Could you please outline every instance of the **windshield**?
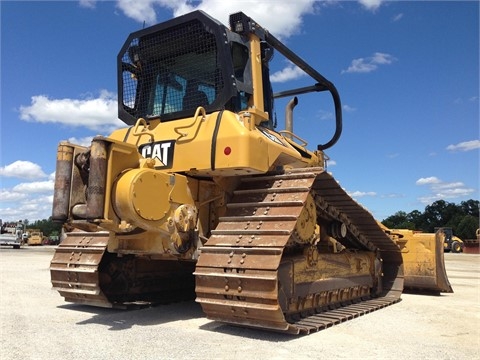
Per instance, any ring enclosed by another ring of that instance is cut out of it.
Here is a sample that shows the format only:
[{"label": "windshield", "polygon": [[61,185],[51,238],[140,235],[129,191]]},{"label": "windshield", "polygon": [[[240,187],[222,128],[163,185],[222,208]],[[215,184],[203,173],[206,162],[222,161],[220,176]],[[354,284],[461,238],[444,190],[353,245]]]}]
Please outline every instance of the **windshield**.
[{"label": "windshield", "polygon": [[198,106],[208,107],[213,104],[222,91],[224,83],[221,66],[218,62],[217,44],[215,35],[207,30],[203,23],[197,20],[192,21],[140,38],[134,38],[128,49],[123,56],[123,105],[131,110],[131,114],[137,117],[158,117],[165,119],[179,117],[195,111]]}]

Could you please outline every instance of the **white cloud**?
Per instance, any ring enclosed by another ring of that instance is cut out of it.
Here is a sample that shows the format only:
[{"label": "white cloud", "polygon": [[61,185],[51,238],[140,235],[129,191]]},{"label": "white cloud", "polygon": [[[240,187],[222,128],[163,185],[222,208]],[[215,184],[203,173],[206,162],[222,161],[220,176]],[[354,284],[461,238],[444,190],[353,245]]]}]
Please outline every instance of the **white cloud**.
[{"label": "white cloud", "polygon": [[388,193],[390,194],[385,194],[381,196],[381,198],[390,199],[401,198],[405,198],[405,196],[404,194],[396,193]]},{"label": "white cloud", "polygon": [[49,192],[53,193],[54,187],[54,181],[50,180],[46,181],[36,182],[21,183],[14,186],[12,190],[15,192],[30,194],[33,193],[42,193]]},{"label": "white cloud", "polygon": [[454,104],[459,105],[466,103],[464,102],[469,102],[473,103],[478,102],[478,96],[472,96],[468,98],[467,99],[460,97],[454,99],[453,102]]},{"label": "white cloud", "polygon": [[80,7],[93,9],[96,8],[96,0],[79,0],[79,3]]},{"label": "white cloud", "polygon": [[34,197],[30,196],[26,197],[21,201],[15,203],[15,206],[3,207],[0,208],[0,217],[5,221],[16,221],[20,219],[27,219],[31,222],[38,220],[47,219],[51,216],[52,212],[53,195],[43,195]]},{"label": "white cloud", "polygon": [[278,37],[287,37],[298,32],[301,26],[303,15],[315,12],[314,0],[281,1],[275,2],[266,0],[262,1],[250,0],[235,1],[213,0],[194,1],[184,0],[146,0],[142,1],[134,0],[117,0],[117,7],[127,16],[141,23],[152,25],[158,21],[157,16],[161,9],[167,9],[173,12],[174,17],[199,9],[204,11],[214,18],[228,26],[228,19],[230,14],[240,11],[244,12],[274,35]]},{"label": "white cloud", "polygon": [[0,205],[0,218],[6,221],[16,221],[20,219],[27,219],[32,222],[38,220],[47,219],[52,215],[53,192],[54,183],[52,179],[48,181],[32,182],[27,182],[19,184],[10,189],[0,189],[0,196],[1,200]]},{"label": "white cloud", "polygon": [[26,198],[26,194],[22,193],[18,193],[10,191],[5,189],[1,189],[0,192],[0,197],[2,200],[2,202],[15,202]]},{"label": "white cloud", "polygon": [[389,54],[379,52],[375,52],[371,57],[354,59],[346,70],[342,70],[341,74],[346,73],[368,73],[374,71],[381,65],[387,65],[397,60],[396,58]]},{"label": "white cloud", "polygon": [[460,198],[464,198],[469,196],[476,191],[474,189],[462,188],[464,189],[457,188],[459,189],[453,189],[432,194],[420,197],[417,199],[423,204],[428,205],[438,200],[451,199]]},{"label": "white cloud", "polygon": [[28,161],[23,161],[19,160],[0,168],[0,176],[21,178],[24,179],[38,179],[47,177],[47,174],[45,174],[39,165]]},{"label": "white cloud", "polygon": [[72,137],[68,138],[68,140],[67,141],[73,144],[88,147],[90,146],[92,141],[94,137],[92,136],[87,136],[89,137],[78,138]]},{"label": "white cloud", "polygon": [[368,196],[375,196],[378,194],[375,192],[369,192],[356,191],[352,192],[348,192],[349,195],[354,198],[358,198]]},{"label": "white cloud", "polygon": [[293,64],[290,63],[283,69],[272,74],[271,73],[270,79],[272,83],[280,83],[290,81],[307,75],[303,70]]},{"label": "white cloud", "polygon": [[395,58],[388,54],[378,52],[374,54],[372,58],[372,63],[377,64],[388,64],[393,63],[391,62],[395,60]]},{"label": "white cloud", "polygon": [[401,13],[397,14],[397,15],[393,17],[392,21],[395,22],[396,22],[403,18],[404,14],[402,13]]},{"label": "white cloud", "polygon": [[47,219],[51,216],[52,210],[54,182],[55,172],[48,175],[43,172],[39,165],[33,163],[28,161],[17,161],[0,169],[0,175],[5,176],[21,178],[29,180],[35,180],[45,178],[48,180],[40,181],[29,181],[19,183],[11,188],[4,188],[0,189],[0,218],[6,221],[16,221],[20,219],[28,219],[32,221]]},{"label": "white cloud", "polygon": [[348,112],[353,112],[357,110],[357,109],[346,104],[342,105],[342,107],[343,111]]},{"label": "white cloud", "polygon": [[446,149],[450,151],[469,151],[473,150],[478,149],[480,148],[480,140],[473,140],[471,141],[467,141],[456,144],[452,144],[448,146],[447,147]]},{"label": "white cloud", "polygon": [[441,182],[437,177],[429,177],[425,178],[421,178],[416,181],[416,184],[419,185],[437,184]]},{"label": "white cloud", "polygon": [[453,188],[454,192],[457,192],[457,189],[462,188],[465,186],[462,182],[456,182],[446,183],[440,182],[433,185],[432,188],[436,190],[451,191]]},{"label": "white cloud", "polygon": [[381,3],[382,5],[383,0],[359,0],[360,3],[365,7],[370,10],[375,10],[380,7]]},{"label": "white cloud", "polygon": [[117,118],[117,104],[116,95],[105,90],[102,90],[98,98],[74,99],[65,98],[63,99],[51,99],[47,96],[43,95],[32,96],[30,106],[20,106],[20,118],[25,121],[29,121],[43,123],[54,123],[77,127],[82,126],[95,131],[105,132],[109,133],[115,129],[125,125]]},{"label": "white cloud", "polygon": [[[156,13],[154,7],[155,3],[156,4],[164,3],[161,1],[149,1],[127,0],[117,0],[117,6],[126,16],[131,18],[141,23],[145,22],[147,24],[151,25],[157,22]],[[172,5],[177,2],[172,2],[171,1]],[[167,3],[165,6],[170,7]]]},{"label": "white cloud", "polygon": [[323,121],[327,120],[331,120],[335,118],[334,113],[329,111],[326,111],[321,109],[317,111],[316,117]]},{"label": "white cloud", "polygon": [[421,178],[416,181],[416,184],[420,186],[427,185],[431,193],[431,194],[419,197],[419,201],[424,204],[429,204],[433,202],[438,200],[458,198],[466,197],[470,195],[475,192],[475,189],[467,188],[463,182],[445,182],[438,178],[434,176],[431,177]]}]

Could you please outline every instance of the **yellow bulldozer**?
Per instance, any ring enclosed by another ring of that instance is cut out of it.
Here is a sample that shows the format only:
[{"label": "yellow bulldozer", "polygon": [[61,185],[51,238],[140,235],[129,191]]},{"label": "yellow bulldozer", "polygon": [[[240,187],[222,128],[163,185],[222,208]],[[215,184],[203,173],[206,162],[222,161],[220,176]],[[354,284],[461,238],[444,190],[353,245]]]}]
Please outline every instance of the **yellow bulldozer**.
[{"label": "yellow bulldozer", "polygon": [[[432,269],[444,270],[443,258],[426,256],[443,254],[443,248],[414,246],[418,263],[404,262],[401,238],[381,228],[371,214],[351,198],[325,169],[325,151],[336,143],[342,132],[342,109],[339,95],[334,85],[267,31],[243,13],[231,14],[228,28],[202,11],[196,11],[130,34],[117,56],[119,117],[127,126],[106,137],[96,136],[88,148],[62,141],[58,146],[52,218],[71,229],[56,250],[50,266],[52,285],[67,301],[106,307],[126,307],[130,304],[155,304],[196,298],[208,318],[226,323],[296,334],[313,332],[398,302],[404,287],[415,287],[403,274],[409,272],[429,280],[418,287],[438,291],[452,291],[447,279],[432,278]],[[306,142],[293,133],[293,109],[298,103],[298,96],[311,92],[330,94],[335,112],[335,130],[327,142],[318,145],[316,150],[308,150]],[[304,71],[314,83],[310,86],[274,92],[270,81],[269,64],[274,51]],[[277,131],[273,100],[290,97],[285,114],[285,130]]]},{"label": "yellow bulldozer", "polygon": [[42,245],[43,243],[43,239],[44,237],[42,232],[38,229],[28,229],[28,238],[27,243],[29,246],[38,245]]}]

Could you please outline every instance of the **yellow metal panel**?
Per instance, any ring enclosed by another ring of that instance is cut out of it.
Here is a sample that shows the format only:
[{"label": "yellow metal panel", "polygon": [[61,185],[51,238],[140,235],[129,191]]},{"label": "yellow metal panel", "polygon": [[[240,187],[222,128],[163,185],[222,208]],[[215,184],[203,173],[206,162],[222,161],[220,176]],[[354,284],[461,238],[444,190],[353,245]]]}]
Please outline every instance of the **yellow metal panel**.
[{"label": "yellow metal panel", "polygon": [[443,233],[437,232],[436,234],[430,233],[421,233],[406,229],[388,229],[382,226],[389,236],[397,243],[400,248],[404,265],[405,287],[420,290],[426,290],[438,292],[453,292],[447,277],[444,261],[444,252],[443,247],[444,237]]},{"label": "yellow metal panel", "polygon": [[[123,136],[130,145],[129,152],[133,148],[149,146],[148,151],[144,151],[144,155],[155,158],[155,168],[171,172],[187,172],[197,175],[215,176],[219,175],[228,176],[263,173],[276,166],[305,166],[311,163],[318,164],[318,157],[309,151],[313,160],[306,159],[296,150],[279,134],[264,128],[254,128],[250,130],[244,123],[241,117],[229,111],[223,111],[220,116],[218,112],[199,117],[194,117],[162,123],[157,122],[147,127],[145,134],[139,136],[127,135],[124,131],[114,133],[112,137],[117,139]],[[160,149],[163,143],[172,141],[168,148],[172,153],[167,156],[167,152]],[[166,160],[171,155],[171,163]],[[116,145],[121,146],[117,140]],[[142,132],[137,129],[138,134]]]}]

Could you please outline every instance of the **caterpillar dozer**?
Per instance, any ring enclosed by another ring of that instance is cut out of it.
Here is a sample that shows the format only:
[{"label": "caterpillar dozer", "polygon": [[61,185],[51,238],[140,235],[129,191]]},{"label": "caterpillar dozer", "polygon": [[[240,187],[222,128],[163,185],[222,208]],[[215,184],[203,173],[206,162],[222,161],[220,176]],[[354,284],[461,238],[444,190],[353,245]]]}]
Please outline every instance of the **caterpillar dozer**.
[{"label": "caterpillar dozer", "polygon": [[[243,13],[231,14],[228,28],[202,11],[196,11],[130,34],[118,55],[118,115],[126,126],[107,137],[96,136],[88,148],[62,141],[58,146],[52,218],[71,230],[56,250],[50,266],[52,286],[69,302],[109,307],[127,307],[132,304],[158,304],[196,298],[208,318],[231,324],[297,334],[313,332],[398,302],[404,287],[404,266],[399,243],[379,226],[371,214],[349,196],[326,170],[326,150],[336,143],[342,133],[342,118],[340,97],[334,85],[267,31]],[[330,93],[335,113],[335,127],[327,141],[311,152],[306,142],[293,133],[293,111],[299,96],[307,93]],[[311,86],[273,92],[268,65],[275,51],[304,71],[314,81]],[[285,130],[277,132],[274,99],[290,97],[285,113]]]}]

